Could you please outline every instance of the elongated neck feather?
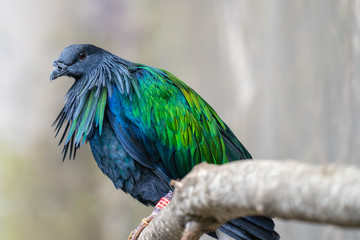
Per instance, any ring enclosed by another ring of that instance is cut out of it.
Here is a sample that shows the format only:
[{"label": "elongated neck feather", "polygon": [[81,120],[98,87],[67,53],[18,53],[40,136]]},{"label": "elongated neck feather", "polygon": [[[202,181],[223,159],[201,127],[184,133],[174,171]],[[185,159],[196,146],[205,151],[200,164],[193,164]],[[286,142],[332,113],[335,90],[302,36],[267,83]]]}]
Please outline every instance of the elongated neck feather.
[{"label": "elongated neck feather", "polygon": [[66,95],[66,102],[64,107],[55,121],[56,127],[55,131],[57,135],[65,122],[65,128],[59,144],[64,141],[63,158],[65,158],[70,147],[69,159],[73,156],[75,159],[76,150],[92,133],[92,131],[98,130],[101,135],[107,98],[112,95],[112,89],[111,85],[116,85],[121,93],[127,96],[131,99],[134,94],[133,86],[137,84],[131,77],[129,69],[135,67],[133,63],[120,58],[105,51],[102,62],[89,73],[76,80]]}]

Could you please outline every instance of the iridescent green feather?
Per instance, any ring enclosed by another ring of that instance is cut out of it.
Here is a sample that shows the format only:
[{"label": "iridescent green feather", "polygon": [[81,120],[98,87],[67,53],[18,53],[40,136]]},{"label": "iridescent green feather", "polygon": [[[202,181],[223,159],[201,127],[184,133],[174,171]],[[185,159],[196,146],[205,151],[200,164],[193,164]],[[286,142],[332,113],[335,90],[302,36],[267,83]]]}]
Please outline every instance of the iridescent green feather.
[{"label": "iridescent green feather", "polygon": [[106,106],[107,98],[107,87],[100,87],[89,90],[89,94],[80,95],[79,98],[80,98],[79,102],[83,105],[82,109],[74,118],[71,123],[70,129],[67,136],[66,142],[67,144],[75,133],[75,145],[78,145],[86,140],[88,135],[91,131],[90,130],[95,127],[99,127],[99,134],[101,134],[104,120],[104,114]]},{"label": "iridescent green feather", "polygon": [[101,136],[103,123],[104,117],[104,113],[106,105],[107,99],[107,90],[104,86],[101,90],[101,91],[98,103],[97,102],[97,107],[95,115],[95,118],[96,126],[99,126],[99,133]]},{"label": "iridescent green feather", "polygon": [[143,65],[139,65],[138,68],[145,69],[138,78],[138,87],[141,97],[132,101],[124,99],[125,105],[131,105],[131,111],[124,111],[131,121],[136,123],[145,135],[152,141],[162,145],[174,152],[175,158],[163,159],[163,162],[166,167],[171,167],[174,161],[181,176],[184,176],[195,165],[203,161],[219,164],[228,162],[223,140],[221,136],[221,129],[225,131],[226,127],[222,121],[211,107],[194,91],[173,75],[168,72]]},{"label": "iridescent green feather", "polygon": [[94,106],[93,105],[94,100],[95,90],[91,90],[91,91],[88,97],[84,106],[83,111],[80,116],[81,116],[81,118],[79,126],[77,129],[77,133],[75,138],[75,142],[80,142],[82,135],[85,139],[84,133],[86,129],[87,125],[86,126],[87,121],[89,121],[91,110]]},{"label": "iridescent green feather", "polygon": [[69,132],[67,136],[67,138],[65,142],[66,145],[70,140],[76,129],[77,123],[78,118],[76,118],[72,121],[71,126]]}]

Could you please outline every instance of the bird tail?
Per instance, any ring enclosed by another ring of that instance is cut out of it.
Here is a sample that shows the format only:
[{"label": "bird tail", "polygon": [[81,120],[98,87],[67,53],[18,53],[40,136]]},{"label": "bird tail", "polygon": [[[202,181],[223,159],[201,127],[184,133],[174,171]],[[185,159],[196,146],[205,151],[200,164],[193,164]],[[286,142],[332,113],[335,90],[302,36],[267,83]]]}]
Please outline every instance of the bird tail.
[{"label": "bird tail", "polygon": [[[219,230],[237,240],[251,240],[255,239],[260,240],[276,240],[281,239],[279,235],[274,229],[275,226],[273,221],[271,218],[259,216],[253,216],[249,217],[236,218],[230,221],[221,226]],[[208,235],[215,237],[215,233],[211,233]]]}]

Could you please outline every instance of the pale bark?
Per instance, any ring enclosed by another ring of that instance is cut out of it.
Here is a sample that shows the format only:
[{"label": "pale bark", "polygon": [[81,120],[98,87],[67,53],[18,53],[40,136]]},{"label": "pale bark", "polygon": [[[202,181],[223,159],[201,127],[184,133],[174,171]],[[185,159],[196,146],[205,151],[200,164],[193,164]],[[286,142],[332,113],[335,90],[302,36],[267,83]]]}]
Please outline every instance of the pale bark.
[{"label": "pale bark", "polygon": [[360,227],[360,169],[356,167],[348,167],[332,165],[315,166],[293,161],[278,161],[268,160],[248,161],[244,160],[218,166],[206,164],[201,164],[195,167],[192,172],[179,182],[175,182],[175,190],[172,202],[160,212],[142,233],[138,239],[197,239],[206,232],[214,230],[227,221],[237,217],[249,215],[263,215],[286,219],[293,219],[314,222],[331,224],[344,227]]}]

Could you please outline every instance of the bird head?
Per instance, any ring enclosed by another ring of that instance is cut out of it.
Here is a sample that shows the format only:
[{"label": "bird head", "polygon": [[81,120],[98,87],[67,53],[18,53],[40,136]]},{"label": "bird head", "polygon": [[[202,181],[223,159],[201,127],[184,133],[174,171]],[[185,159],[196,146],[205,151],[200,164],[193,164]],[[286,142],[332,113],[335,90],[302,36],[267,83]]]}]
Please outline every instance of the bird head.
[{"label": "bird head", "polygon": [[94,68],[98,66],[103,60],[105,50],[102,49],[90,44],[75,44],[67,47],[63,50],[58,59],[53,62],[53,66],[56,68],[51,72],[50,81],[54,80],[62,76],[67,76],[72,77],[77,80],[79,79],[87,73],[91,72]]}]

